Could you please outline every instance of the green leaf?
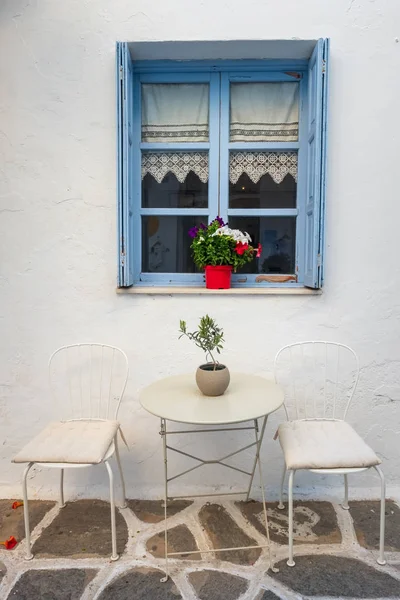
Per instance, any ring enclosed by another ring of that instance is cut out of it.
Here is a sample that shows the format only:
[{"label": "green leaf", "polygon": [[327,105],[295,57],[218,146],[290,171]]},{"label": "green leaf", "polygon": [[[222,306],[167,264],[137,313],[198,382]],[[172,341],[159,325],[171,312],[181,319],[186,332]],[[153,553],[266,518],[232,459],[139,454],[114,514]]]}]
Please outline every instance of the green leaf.
[{"label": "green leaf", "polygon": [[186,322],[182,320],[180,322],[180,330],[182,333],[181,337],[185,336],[192,341],[205,352],[206,357],[210,357],[213,363],[216,364],[213,353],[216,349],[218,355],[223,347],[223,331],[208,314],[200,318],[198,330],[192,332],[188,332],[186,326]]}]

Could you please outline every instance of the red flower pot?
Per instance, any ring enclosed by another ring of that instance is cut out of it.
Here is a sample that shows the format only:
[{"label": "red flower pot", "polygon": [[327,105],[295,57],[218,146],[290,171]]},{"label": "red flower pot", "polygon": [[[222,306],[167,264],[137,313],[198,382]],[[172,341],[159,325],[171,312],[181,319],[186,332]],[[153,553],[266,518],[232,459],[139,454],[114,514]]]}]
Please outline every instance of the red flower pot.
[{"label": "red flower pot", "polygon": [[205,272],[206,288],[211,289],[229,289],[231,286],[231,280],[232,266],[221,265],[217,266],[212,266],[210,265],[205,267]]}]

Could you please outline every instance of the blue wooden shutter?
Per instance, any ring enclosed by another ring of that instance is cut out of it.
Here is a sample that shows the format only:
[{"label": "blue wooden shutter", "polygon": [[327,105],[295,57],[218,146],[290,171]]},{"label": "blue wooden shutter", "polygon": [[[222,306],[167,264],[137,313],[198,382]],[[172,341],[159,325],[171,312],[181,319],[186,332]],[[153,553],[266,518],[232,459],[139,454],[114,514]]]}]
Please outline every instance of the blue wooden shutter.
[{"label": "blue wooden shutter", "polygon": [[132,239],[131,231],[132,197],[132,159],[133,81],[133,67],[127,42],[116,42],[116,56],[117,110],[117,177],[118,213],[118,286],[123,287],[131,286],[133,282]]},{"label": "blue wooden shutter", "polygon": [[321,288],[323,280],[323,246],[324,238],[323,234],[324,222],[325,194],[326,148],[326,126],[328,63],[329,39],[320,39],[317,43],[309,62],[308,77],[308,99],[309,103],[308,120],[308,141],[306,217],[305,254],[305,271],[304,282],[306,286],[313,288]]}]

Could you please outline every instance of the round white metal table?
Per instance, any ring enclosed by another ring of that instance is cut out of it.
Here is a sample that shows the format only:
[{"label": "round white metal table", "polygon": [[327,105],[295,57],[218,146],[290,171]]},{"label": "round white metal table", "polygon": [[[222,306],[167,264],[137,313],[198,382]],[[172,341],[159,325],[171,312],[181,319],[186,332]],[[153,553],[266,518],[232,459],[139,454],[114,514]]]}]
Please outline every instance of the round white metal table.
[{"label": "round white metal table", "polygon": [[224,395],[216,397],[204,396],[197,387],[194,374],[187,374],[169,377],[159,380],[145,388],[140,395],[140,402],[143,408],[152,414],[163,419],[183,423],[202,425],[224,425],[244,422],[260,418],[277,410],[283,403],[283,392],[277,384],[262,377],[248,374],[232,373],[230,384]]},{"label": "round white metal table", "polygon": [[[230,384],[224,395],[217,397],[204,396],[197,388],[194,373],[164,378],[144,388],[140,395],[140,403],[145,410],[161,419],[160,434],[163,440],[165,487],[165,496],[164,500],[166,580],[168,576],[168,557],[186,554],[193,552],[168,552],[167,514],[167,505],[169,500],[180,498],[200,497],[201,495],[168,496],[168,483],[206,464],[218,464],[245,474],[250,478],[248,489],[235,492],[203,495],[207,496],[237,495],[246,494],[246,501],[249,497],[257,464],[259,473],[265,523],[268,543],[264,545],[249,546],[243,549],[268,547],[270,552],[268,524],[260,455],[260,451],[268,416],[282,406],[284,399],[283,391],[277,384],[260,376],[232,372]],[[206,460],[168,445],[167,436],[174,435],[230,431],[236,430],[254,430],[255,441],[231,453],[216,460]],[[172,451],[198,461],[196,465],[172,477],[168,477],[168,450]],[[254,463],[251,471],[246,471],[225,463],[227,459],[251,447],[255,447]],[[181,431],[167,430],[167,421],[207,427],[207,429],[198,428]],[[219,552],[240,549],[238,548],[221,548],[199,552]],[[246,426],[233,426],[247,422],[254,424]],[[258,422],[262,418],[261,429]],[[273,568],[270,554],[270,566]]]}]

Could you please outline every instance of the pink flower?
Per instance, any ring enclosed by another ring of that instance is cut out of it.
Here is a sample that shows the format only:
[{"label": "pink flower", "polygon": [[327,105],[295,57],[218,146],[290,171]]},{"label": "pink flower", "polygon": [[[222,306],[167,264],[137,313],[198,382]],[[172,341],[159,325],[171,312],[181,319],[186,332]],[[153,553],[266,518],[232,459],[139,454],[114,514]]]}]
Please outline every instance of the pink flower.
[{"label": "pink flower", "polygon": [[262,247],[260,243],[259,243],[257,248],[256,251],[256,258],[259,258],[261,255],[262,251]]}]

